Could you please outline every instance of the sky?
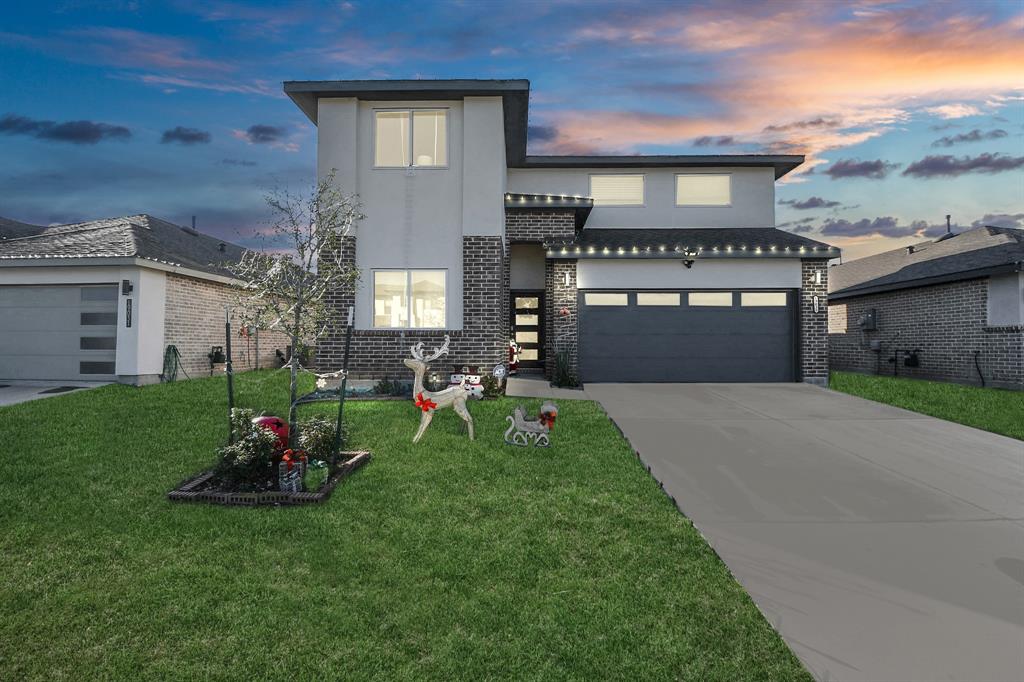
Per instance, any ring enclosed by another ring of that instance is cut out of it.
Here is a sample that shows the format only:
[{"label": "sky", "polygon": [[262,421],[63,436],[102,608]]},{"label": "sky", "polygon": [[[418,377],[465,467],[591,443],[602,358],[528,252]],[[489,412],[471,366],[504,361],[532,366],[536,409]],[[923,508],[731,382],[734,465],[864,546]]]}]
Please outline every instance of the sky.
[{"label": "sky", "polygon": [[420,78],[528,78],[531,82],[529,152],[535,154],[801,153],[808,160],[777,184],[777,226],[842,247],[848,260],[944,233],[947,213],[955,231],[985,224],[1024,228],[1024,1],[943,1],[608,2],[581,0],[542,2],[350,2],[248,3],[217,0],[6,2],[0,29],[0,216],[43,225],[146,212],[185,225],[196,215],[198,229],[249,246],[268,217],[263,195],[275,188],[303,189],[315,180],[315,128],[281,91],[284,80]]}]

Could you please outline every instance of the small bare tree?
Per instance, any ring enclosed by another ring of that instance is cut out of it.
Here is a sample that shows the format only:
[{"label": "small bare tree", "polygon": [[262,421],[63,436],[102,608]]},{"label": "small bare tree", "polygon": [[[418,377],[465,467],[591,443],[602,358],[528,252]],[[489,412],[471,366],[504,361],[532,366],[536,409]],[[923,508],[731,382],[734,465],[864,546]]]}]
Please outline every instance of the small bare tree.
[{"label": "small bare tree", "polygon": [[296,407],[300,349],[313,344],[330,331],[340,329],[345,323],[343,312],[333,308],[326,299],[330,293],[355,286],[359,272],[343,263],[339,241],[363,217],[357,195],[344,195],[335,184],[334,170],[317,182],[308,194],[298,195],[285,190],[274,190],[265,197],[272,214],[268,231],[263,235],[264,247],[261,251],[247,251],[238,262],[227,264],[228,269],[244,284],[236,302],[241,309],[243,323],[259,329],[275,330],[285,333],[291,340],[290,385],[289,434],[293,444],[296,433]]}]

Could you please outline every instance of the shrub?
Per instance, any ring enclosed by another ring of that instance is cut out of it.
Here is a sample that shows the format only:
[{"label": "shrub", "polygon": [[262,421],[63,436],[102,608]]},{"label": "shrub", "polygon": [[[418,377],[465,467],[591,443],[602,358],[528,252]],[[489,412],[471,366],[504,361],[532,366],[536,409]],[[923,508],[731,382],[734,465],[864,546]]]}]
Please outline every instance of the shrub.
[{"label": "shrub", "polygon": [[218,458],[214,468],[214,479],[220,488],[233,491],[248,492],[266,490],[274,487],[276,479],[274,468],[277,452],[277,436],[269,430],[253,425],[251,420],[255,414],[253,410],[235,408],[230,416],[234,442],[217,449]]},{"label": "shrub", "polygon": [[555,357],[555,365],[552,379],[552,383],[558,387],[574,387],[578,386],[578,381],[575,375],[572,371],[569,352],[567,351],[559,351]]},{"label": "shrub", "polygon": [[[333,453],[335,433],[335,422],[322,416],[316,415],[300,421],[298,425],[298,446],[305,451],[309,460],[329,461]],[[342,448],[346,440],[346,431],[344,422],[342,426],[341,442]]]},{"label": "shrub", "polygon": [[504,393],[504,387],[501,381],[492,375],[484,375],[481,379],[481,385],[483,389],[483,398],[496,398],[502,396]]}]

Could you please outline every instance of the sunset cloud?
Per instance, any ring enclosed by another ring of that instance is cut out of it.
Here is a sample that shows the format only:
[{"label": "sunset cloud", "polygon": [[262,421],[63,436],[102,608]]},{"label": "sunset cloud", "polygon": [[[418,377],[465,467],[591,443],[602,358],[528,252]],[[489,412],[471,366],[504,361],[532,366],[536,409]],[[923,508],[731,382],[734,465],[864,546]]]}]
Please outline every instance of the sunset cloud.
[{"label": "sunset cloud", "polygon": [[965,156],[957,158],[951,155],[929,156],[912,163],[903,171],[903,175],[921,178],[942,177],[953,177],[969,173],[984,173],[991,174],[1018,169],[1024,167],[1024,156],[1014,157],[998,154],[985,153],[974,157]]},{"label": "sunset cloud", "polygon": [[880,159],[865,161],[853,159],[842,159],[833,164],[823,172],[834,180],[842,178],[853,178],[858,177],[874,179],[883,179],[893,170],[899,167],[899,164],[888,162]]},{"label": "sunset cloud", "polygon": [[805,200],[778,200],[779,205],[787,205],[798,210],[807,210],[821,208],[831,208],[841,206],[841,202],[828,200],[815,196],[813,196]]},{"label": "sunset cloud", "polygon": [[128,140],[131,136],[131,131],[125,126],[87,120],[68,121],[60,123],[49,120],[39,120],[11,114],[0,117],[0,133],[10,135],[24,135],[41,139],[83,145],[93,145],[104,140]]},{"label": "sunset cloud", "polygon": [[1000,129],[995,129],[990,131],[984,132],[979,129],[974,129],[967,133],[963,133],[950,136],[945,136],[932,142],[932,147],[949,147],[963,143],[969,143],[1003,138],[1008,135],[1007,131]]},{"label": "sunset cloud", "polygon": [[671,114],[606,109],[550,113],[547,118],[560,133],[544,145],[545,151],[556,153],[589,150],[631,152],[643,145],[687,144],[707,138],[753,139],[768,151],[785,150],[810,156],[801,173],[823,163],[822,153],[872,140],[919,113],[948,120],[977,114],[1024,85],[1019,66],[1024,60],[1024,41],[1020,40],[1019,19],[996,21],[984,16],[948,13],[948,6],[880,7],[835,21],[836,4],[774,4],[756,6],[743,16],[730,6],[697,7],[672,5],[650,12],[601,18],[575,30],[567,41],[571,50],[594,44],[641,46],[652,61],[684,49],[715,54],[705,81],[676,84],[670,81],[630,86],[650,93],[662,89],[690,102],[696,96],[715,105],[715,115]]}]

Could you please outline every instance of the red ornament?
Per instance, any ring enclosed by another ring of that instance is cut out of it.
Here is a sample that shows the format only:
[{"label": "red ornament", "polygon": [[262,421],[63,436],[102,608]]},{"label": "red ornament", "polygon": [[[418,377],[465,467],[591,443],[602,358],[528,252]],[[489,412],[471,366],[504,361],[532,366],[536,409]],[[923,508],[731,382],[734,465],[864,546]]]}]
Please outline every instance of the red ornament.
[{"label": "red ornament", "polygon": [[559,312],[560,316],[564,317],[569,316],[570,312],[568,308],[566,307],[562,307]]},{"label": "red ornament", "polygon": [[556,417],[556,414],[552,413],[541,413],[539,416],[540,423],[550,430],[554,425]]},{"label": "red ornament", "polygon": [[252,418],[252,423],[257,426],[268,429],[278,436],[276,447],[281,448],[287,447],[289,431],[288,423],[280,418],[275,416],[268,415]]},{"label": "red ornament", "polygon": [[436,409],[437,404],[428,398],[424,398],[422,391],[416,397],[415,405],[425,412]]}]

